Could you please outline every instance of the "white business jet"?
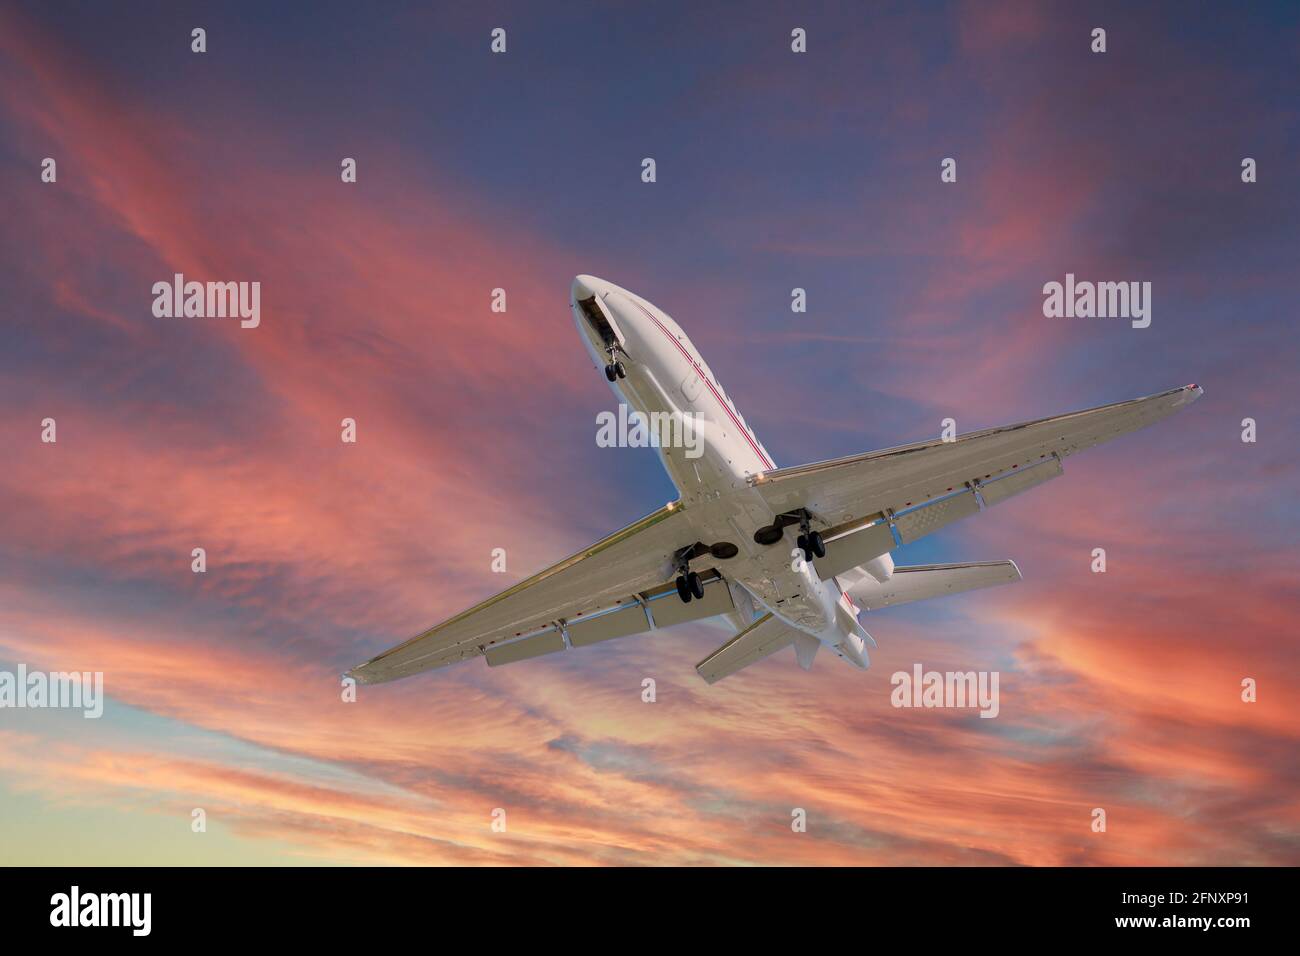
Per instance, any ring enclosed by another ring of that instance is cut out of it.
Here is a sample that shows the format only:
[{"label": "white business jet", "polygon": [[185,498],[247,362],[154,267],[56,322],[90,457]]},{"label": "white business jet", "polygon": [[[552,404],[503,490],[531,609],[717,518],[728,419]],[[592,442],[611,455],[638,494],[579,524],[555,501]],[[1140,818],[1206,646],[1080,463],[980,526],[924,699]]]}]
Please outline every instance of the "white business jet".
[{"label": "white business jet", "polygon": [[893,564],[893,550],[1059,476],[1066,456],[1158,421],[1197,399],[1203,391],[1195,385],[1060,416],[788,468],[778,468],[680,327],[660,308],[615,284],[584,274],[572,282],[572,314],[593,361],[603,369],[618,399],[659,423],[689,422],[696,437],[689,447],[661,440],[657,451],[680,495],[679,500],[348,672],[361,683],[385,682],[480,656],[497,666],[701,619],[724,616],[735,635],[696,666],[701,677],[711,684],[792,645],[799,665],[807,670],[821,647],[860,670],[869,667],[868,646],[877,646],[861,623],[864,613],[925,599],[1018,581],[1021,573],[1012,561],[906,567]]}]

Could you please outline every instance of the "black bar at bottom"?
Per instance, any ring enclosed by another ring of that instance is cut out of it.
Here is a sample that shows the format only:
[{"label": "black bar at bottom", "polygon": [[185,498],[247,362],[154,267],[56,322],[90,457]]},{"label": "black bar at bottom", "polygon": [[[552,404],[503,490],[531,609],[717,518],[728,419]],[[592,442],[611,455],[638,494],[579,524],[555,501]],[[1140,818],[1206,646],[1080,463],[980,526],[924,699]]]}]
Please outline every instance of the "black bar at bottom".
[{"label": "black bar at bottom", "polygon": [[828,930],[919,933],[928,942],[949,940],[979,945],[997,939],[1131,938],[1230,945],[1258,930],[1277,932],[1288,922],[1280,913],[1295,871],[1271,868],[1047,869],[448,869],[370,868],[360,869],[10,868],[0,900],[0,920],[6,938],[76,936],[78,942],[154,940],[201,943],[278,940],[327,943],[416,932],[430,945],[539,945],[552,941],[669,941],[710,937],[734,944],[750,939],[771,945],[774,931],[811,932],[821,939]]}]

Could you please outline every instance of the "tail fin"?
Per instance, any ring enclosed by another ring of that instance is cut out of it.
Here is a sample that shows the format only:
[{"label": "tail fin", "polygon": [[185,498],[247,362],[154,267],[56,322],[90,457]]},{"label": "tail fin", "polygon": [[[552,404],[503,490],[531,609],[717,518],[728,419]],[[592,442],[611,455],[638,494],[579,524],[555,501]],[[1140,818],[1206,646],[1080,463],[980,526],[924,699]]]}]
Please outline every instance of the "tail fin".
[{"label": "tail fin", "polygon": [[799,632],[794,639],[794,643],[797,661],[800,667],[806,671],[811,669],[816,654],[821,645],[821,641],[817,637]]}]

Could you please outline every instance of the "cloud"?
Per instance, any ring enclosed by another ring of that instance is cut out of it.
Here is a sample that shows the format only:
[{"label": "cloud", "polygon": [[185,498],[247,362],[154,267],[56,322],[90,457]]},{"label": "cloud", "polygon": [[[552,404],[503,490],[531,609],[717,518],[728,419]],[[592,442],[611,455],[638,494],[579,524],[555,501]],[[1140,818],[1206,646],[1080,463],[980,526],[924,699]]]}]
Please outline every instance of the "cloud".
[{"label": "cloud", "polygon": [[[852,198],[791,188],[783,201],[749,193],[781,172],[755,161],[680,224],[681,241],[645,257],[586,231],[548,232],[493,194],[469,191],[376,129],[354,189],[273,110],[245,103],[199,122],[147,94],[150,84],[70,53],[54,29],[9,11],[0,38],[14,82],[0,84],[0,123],[12,139],[4,196],[41,228],[1,236],[15,310],[4,361],[0,645],[5,657],[50,668],[104,669],[110,705],[93,743],[40,718],[0,733],[9,786],[61,808],[80,798],[165,817],[202,805],[241,839],[324,861],[417,863],[992,864],[1295,863],[1297,857],[1294,763],[1297,612],[1286,571],[1297,515],[1279,490],[1295,467],[1275,443],[1294,431],[1294,417],[1267,420],[1269,443],[1241,446],[1236,420],[1276,405],[1243,354],[1285,362],[1276,320],[1199,363],[1214,376],[1204,403],[1155,429],[1067,462],[1066,477],[945,534],[943,547],[1020,560],[1023,584],[870,616],[880,647],[866,675],[821,659],[807,675],[784,653],[711,688],[692,669],[726,634],[698,625],[490,671],[478,663],[341,698],[338,671],[548,564],[658,505],[654,457],[602,456],[585,429],[606,394],[575,339],[563,296],[576,259],[601,256],[631,276],[657,277],[687,330],[790,450],[826,458],[825,441],[892,445],[952,411],[963,430],[1116,398],[1224,340],[1206,314],[1156,320],[1170,337],[1143,340],[1039,322],[1037,289],[1067,263],[1126,263],[1132,249],[1091,242],[1098,216],[1131,210],[1127,235],[1162,238],[1173,228],[1155,201],[1129,205],[1112,184],[1128,163],[1055,115],[1073,72],[1026,90],[1016,60],[1062,27],[1033,5],[956,21],[953,51],[937,80],[955,90],[975,71],[991,104],[964,120],[959,193],[940,193],[931,124],[946,115],[919,86],[892,106],[898,146],[868,158],[875,172],[933,153],[927,183],[853,180]],[[801,325],[747,291],[715,245],[761,264],[748,281],[765,293],[771,267],[842,278],[848,262],[887,259],[899,272],[865,311],[836,297],[855,277],[810,284],[816,316]],[[263,326],[151,317],[149,287],[174,274],[263,282]],[[1002,715],[892,709],[888,675],[913,666],[1002,671]],[[833,125],[852,95],[833,72],[798,89],[826,99],[796,123],[804,136]],[[712,78],[703,104],[773,92],[768,70]],[[166,738],[164,723],[237,744],[210,751]],[[933,55],[900,45],[890,68],[926,75]],[[57,191],[29,175],[49,152],[61,157]],[[126,709],[144,714],[144,742],[124,732]],[[40,420],[58,418],[58,444],[38,443]],[[490,573],[494,546],[507,548],[509,574]],[[1240,701],[1243,676],[1259,680],[1259,703]],[[357,419],[357,445],[338,440],[342,417]],[[497,286],[508,288],[507,314],[487,310]],[[1108,810],[1108,833],[1091,833],[1092,808]],[[1105,576],[1088,570],[1096,546],[1109,552]],[[208,572],[190,573],[192,548],[206,548]],[[1276,277],[1264,267],[1251,280],[1267,295]],[[507,810],[507,833],[490,831],[494,808]],[[656,703],[640,700],[643,678],[657,680]],[[808,812],[808,833],[790,830],[795,808]]]}]

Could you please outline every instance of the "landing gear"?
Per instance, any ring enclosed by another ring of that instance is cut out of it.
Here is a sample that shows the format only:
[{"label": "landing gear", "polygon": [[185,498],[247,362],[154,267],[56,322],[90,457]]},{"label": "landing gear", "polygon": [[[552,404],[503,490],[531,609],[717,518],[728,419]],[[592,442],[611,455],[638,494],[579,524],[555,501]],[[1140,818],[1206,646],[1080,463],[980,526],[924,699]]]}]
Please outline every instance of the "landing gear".
[{"label": "landing gear", "polygon": [[704,587],[699,574],[693,571],[687,571],[676,578],[676,587],[679,597],[684,603],[688,603],[693,599],[704,599]]},{"label": "landing gear", "polygon": [[797,546],[803,551],[805,560],[811,561],[815,558],[824,558],[826,554],[825,544],[820,532],[812,530],[810,513],[804,509],[798,510],[777,515],[772,524],[758,529],[754,534],[754,539],[757,544],[768,546],[776,544],[781,541],[785,527],[795,524],[799,525],[801,532],[797,539]]},{"label": "landing gear", "polygon": [[820,533],[816,531],[811,531],[808,537],[809,546],[815,558],[825,558],[827,554],[823,538]]},{"label": "landing gear", "polygon": [[824,558],[826,554],[824,542],[819,532],[811,531],[807,533],[799,535],[796,544],[804,551],[805,560],[810,561],[816,558]]},{"label": "landing gear", "polygon": [[805,560],[810,562],[815,558],[824,558],[826,554],[824,542],[820,533],[812,529],[810,517],[806,511],[802,511],[798,518],[800,527],[802,532],[797,539],[797,546],[803,550]]},{"label": "landing gear", "polygon": [[604,369],[607,380],[612,383],[618,379],[622,379],[626,378],[626,370],[622,363],[618,358],[618,353],[622,351],[619,345],[615,344],[609,344],[605,350],[607,353],[609,360]]}]

